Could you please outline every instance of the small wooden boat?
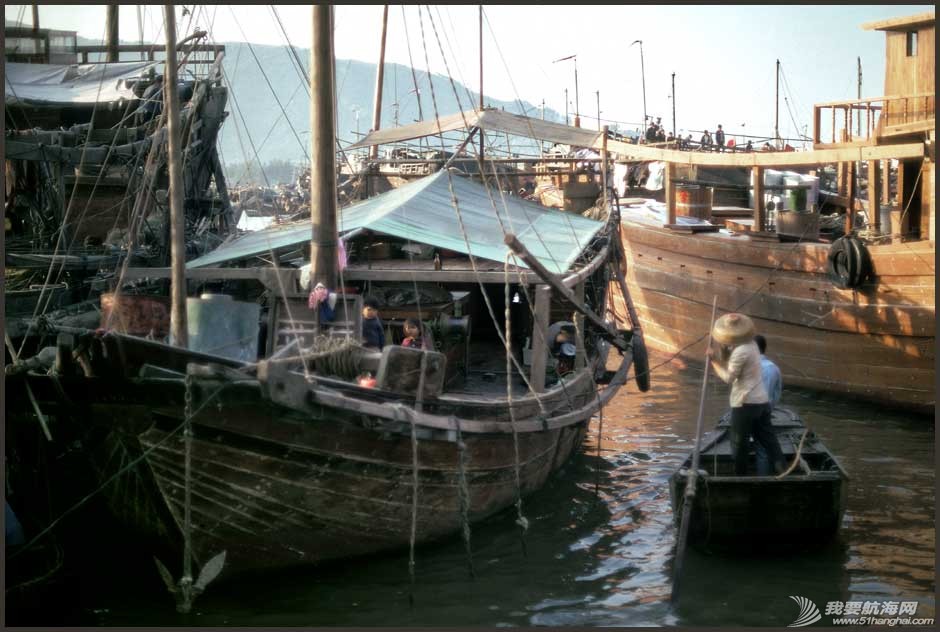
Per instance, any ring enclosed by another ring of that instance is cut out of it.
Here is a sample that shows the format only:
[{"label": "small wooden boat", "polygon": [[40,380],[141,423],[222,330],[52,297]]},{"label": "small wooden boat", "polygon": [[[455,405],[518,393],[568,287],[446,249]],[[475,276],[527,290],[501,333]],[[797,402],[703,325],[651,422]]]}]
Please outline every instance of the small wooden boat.
[{"label": "small wooden boat", "polygon": [[[827,542],[838,531],[846,505],[848,475],[833,455],[811,430],[806,429],[797,413],[784,408],[774,408],[773,426],[787,462],[792,463],[804,433],[800,465],[784,478],[773,476],[734,476],[729,429],[731,416],[726,413],[712,434],[704,438],[701,450],[700,467],[689,532],[689,541],[698,548],[746,550],[811,548]],[[687,478],[692,457],[690,453],[670,479],[670,489],[675,520],[678,524],[682,511]],[[750,469],[755,469],[752,451]]]}]

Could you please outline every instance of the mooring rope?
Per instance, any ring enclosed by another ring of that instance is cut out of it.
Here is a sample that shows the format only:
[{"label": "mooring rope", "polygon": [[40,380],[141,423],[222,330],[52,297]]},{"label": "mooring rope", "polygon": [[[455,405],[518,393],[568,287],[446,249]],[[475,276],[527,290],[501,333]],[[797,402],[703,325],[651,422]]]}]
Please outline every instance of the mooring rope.
[{"label": "mooring rope", "polygon": [[456,444],[458,452],[458,497],[460,518],[465,549],[467,557],[468,569],[471,578],[475,578],[471,541],[471,527],[469,518],[470,498],[470,492],[466,474],[466,446],[463,440],[459,417],[453,416],[456,427]]},{"label": "mooring rope", "polygon": [[516,522],[521,528],[520,537],[524,556],[527,556],[525,536],[528,526],[528,521],[523,513],[518,433],[516,427],[512,395],[512,365],[511,330],[511,311],[509,273],[509,260],[516,256],[509,250],[504,259],[505,336],[506,370],[506,382],[507,400],[510,418],[510,424],[512,431],[514,451],[514,473],[517,498],[516,502],[517,518]]}]

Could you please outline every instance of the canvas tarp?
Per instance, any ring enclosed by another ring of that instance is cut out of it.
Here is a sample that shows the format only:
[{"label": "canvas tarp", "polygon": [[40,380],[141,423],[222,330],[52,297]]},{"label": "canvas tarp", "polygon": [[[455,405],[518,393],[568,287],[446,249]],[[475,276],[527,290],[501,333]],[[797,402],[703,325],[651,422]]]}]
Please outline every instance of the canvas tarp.
[{"label": "canvas tarp", "polygon": [[[504,234],[511,231],[544,266],[554,273],[564,273],[569,269],[603,224],[577,215],[547,209],[535,203],[489,191],[481,185],[443,170],[422,179],[343,209],[338,217],[338,227],[341,234],[360,228],[386,235],[499,262],[503,262],[508,250],[503,241]],[[191,268],[209,266],[266,255],[271,251],[295,248],[312,238],[311,223],[306,221],[290,225],[274,227],[242,236],[187,264]],[[451,183],[460,213],[460,222],[452,202]]]},{"label": "canvas tarp", "polygon": [[458,130],[469,130],[474,127],[479,127],[487,131],[495,131],[563,144],[581,147],[600,147],[601,132],[537,119],[488,108],[481,113],[472,110],[443,117],[438,121],[427,121],[371,132],[361,140],[347,149],[353,149],[366,146],[393,143],[432,135],[442,132]]},{"label": "canvas tarp", "polygon": [[101,64],[82,64],[74,65],[5,63],[5,98],[8,105],[19,102],[37,105],[91,105],[97,103],[110,103],[122,100],[128,101],[136,98],[132,90],[127,84],[127,80],[137,78],[151,66],[160,74],[164,62],[138,61]]}]

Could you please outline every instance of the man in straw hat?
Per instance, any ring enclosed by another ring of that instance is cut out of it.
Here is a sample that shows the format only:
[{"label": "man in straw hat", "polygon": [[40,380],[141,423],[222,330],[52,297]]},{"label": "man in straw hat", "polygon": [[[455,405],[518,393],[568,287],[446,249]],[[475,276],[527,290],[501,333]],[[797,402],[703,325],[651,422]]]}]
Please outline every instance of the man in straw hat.
[{"label": "man in straw hat", "polygon": [[747,473],[748,449],[748,440],[750,436],[765,449],[778,473],[786,468],[781,448],[772,427],[772,410],[767,391],[762,381],[761,354],[754,339],[755,329],[752,320],[744,314],[730,313],[719,318],[714,325],[712,336],[722,347],[719,361],[715,359],[713,349],[709,348],[708,355],[716,374],[725,382],[731,384],[730,402],[732,414],[730,436],[734,458],[735,475],[742,476]]}]

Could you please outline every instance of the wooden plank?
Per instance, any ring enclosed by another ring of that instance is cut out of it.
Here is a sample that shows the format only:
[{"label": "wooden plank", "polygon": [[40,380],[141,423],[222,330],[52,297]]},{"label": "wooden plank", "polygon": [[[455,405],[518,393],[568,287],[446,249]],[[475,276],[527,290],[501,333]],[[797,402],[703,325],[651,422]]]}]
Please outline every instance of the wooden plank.
[{"label": "wooden plank", "polygon": [[754,231],[755,225],[755,219],[736,219],[738,220],[727,219],[725,222],[725,226],[729,229],[738,231],[749,232]]},{"label": "wooden plank", "polygon": [[622,161],[632,162],[639,161],[662,161],[685,165],[722,166],[727,167],[756,167],[811,166],[863,160],[917,158],[924,156],[925,148],[923,143],[912,143],[892,145],[878,145],[871,141],[867,144],[839,149],[830,149],[801,152],[760,152],[738,153],[712,152],[693,152],[659,149],[612,140],[607,143],[609,151],[620,155]]},{"label": "wooden plank", "polygon": [[673,231],[683,233],[717,232],[722,227],[712,224],[666,224],[662,227]]}]

